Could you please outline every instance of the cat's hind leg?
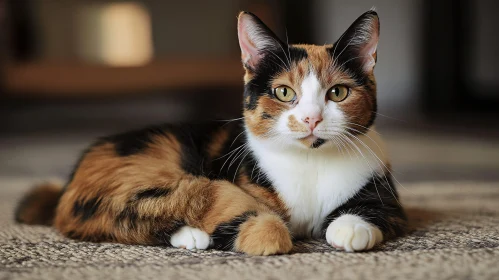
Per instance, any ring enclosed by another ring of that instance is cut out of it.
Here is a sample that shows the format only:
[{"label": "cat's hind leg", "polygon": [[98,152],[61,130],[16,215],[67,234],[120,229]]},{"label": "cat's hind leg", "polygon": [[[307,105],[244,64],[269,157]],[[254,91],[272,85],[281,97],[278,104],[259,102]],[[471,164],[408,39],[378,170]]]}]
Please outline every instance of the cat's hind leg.
[{"label": "cat's hind leg", "polygon": [[203,177],[185,176],[184,178],[161,184],[161,187],[145,187],[119,195],[102,195],[92,198],[75,192],[75,188],[68,189],[63,195],[57,211],[55,226],[64,234],[72,238],[90,241],[101,241],[148,245],[169,245],[191,249],[200,249],[213,248],[223,250],[232,250],[255,255],[266,255],[286,253],[292,249],[291,236],[285,223],[281,217],[237,186],[227,181],[213,181]]},{"label": "cat's hind leg", "polygon": [[[282,218],[239,187],[227,181],[221,180],[211,180],[206,177],[189,173],[185,166],[193,163],[185,159],[182,146],[174,134],[163,132],[156,135],[149,135],[149,141],[136,143],[137,135],[133,135],[134,142],[103,142],[92,147],[83,157],[70,182],[61,195],[55,215],[54,226],[65,235],[79,240],[116,242],[130,244],[153,245],[171,245],[172,242],[179,246],[202,248],[206,246],[206,238],[199,244],[186,243],[189,236],[183,233],[188,229],[195,228],[210,235],[213,248],[238,251],[258,255],[276,254],[289,252],[292,247],[291,237],[286,225]],[[191,236],[206,236],[196,231],[194,235],[190,229]]]},{"label": "cat's hind leg", "polygon": [[213,200],[210,208],[203,217],[201,227],[210,234],[213,248],[223,250],[232,250],[247,253],[253,255],[264,255],[281,254],[289,252],[293,246],[290,233],[285,223],[281,217],[272,211],[265,205],[257,201],[251,196],[238,187],[227,181],[212,181],[211,185],[215,185],[214,192],[215,199]]}]

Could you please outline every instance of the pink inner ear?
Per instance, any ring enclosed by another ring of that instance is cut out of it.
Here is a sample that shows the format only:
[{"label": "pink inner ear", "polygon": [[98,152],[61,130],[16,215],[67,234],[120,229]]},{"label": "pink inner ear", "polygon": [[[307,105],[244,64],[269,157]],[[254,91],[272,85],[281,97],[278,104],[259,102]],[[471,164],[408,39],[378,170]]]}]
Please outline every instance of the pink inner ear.
[{"label": "pink inner ear", "polygon": [[378,32],[379,28],[377,20],[371,27],[371,37],[368,41],[362,48],[359,55],[363,57],[363,68],[365,72],[370,72],[372,71],[374,67],[376,62],[377,48],[379,37],[379,36]]},{"label": "pink inner ear", "polygon": [[363,68],[365,72],[369,72],[372,71],[375,65],[376,61],[377,44],[378,42],[377,37],[375,40],[371,38],[372,42],[371,42],[362,49],[361,54],[363,58]]},{"label": "pink inner ear", "polygon": [[241,55],[243,63],[253,68],[257,65],[261,58],[258,47],[254,41],[255,38],[252,40],[251,36],[255,36],[256,31],[256,27],[254,22],[246,15],[241,15],[239,19],[238,28],[238,34],[239,42],[241,50]]}]

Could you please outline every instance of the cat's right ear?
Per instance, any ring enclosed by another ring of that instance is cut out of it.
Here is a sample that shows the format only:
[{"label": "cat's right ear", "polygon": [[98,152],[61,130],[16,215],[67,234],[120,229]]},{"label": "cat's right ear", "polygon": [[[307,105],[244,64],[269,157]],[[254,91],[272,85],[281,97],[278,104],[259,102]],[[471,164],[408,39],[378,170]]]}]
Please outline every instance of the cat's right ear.
[{"label": "cat's right ear", "polygon": [[270,53],[279,50],[283,44],[271,30],[257,17],[253,14],[248,12],[241,12],[238,17],[238,35],[241,53],[242,62],[247,71],[254,71],[267,52]]}]

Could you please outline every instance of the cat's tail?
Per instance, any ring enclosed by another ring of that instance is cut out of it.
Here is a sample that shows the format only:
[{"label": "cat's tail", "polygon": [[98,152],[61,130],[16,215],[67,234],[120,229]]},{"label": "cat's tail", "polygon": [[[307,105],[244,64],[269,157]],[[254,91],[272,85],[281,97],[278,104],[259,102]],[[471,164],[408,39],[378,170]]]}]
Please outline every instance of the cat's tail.
[{"label": "cat's tail", "polygon": [[17,207],[15,214],[15,220],[20,223],[35,225],[52,225],[58,203],[63,189],[61,184],[55,183],[45,183],[37,185],[24,196]]}]

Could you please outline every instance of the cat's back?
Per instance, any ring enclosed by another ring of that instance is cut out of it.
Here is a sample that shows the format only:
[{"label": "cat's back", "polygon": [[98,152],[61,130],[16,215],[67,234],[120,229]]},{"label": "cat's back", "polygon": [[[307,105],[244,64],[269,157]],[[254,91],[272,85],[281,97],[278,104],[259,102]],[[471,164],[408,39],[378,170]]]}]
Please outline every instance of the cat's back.
[{"label": "cat's back", "polygon": [[[89,178],[96,178],[107,181],[112,181],[117,173],[123,176],[134,176],[138,174],[147,174],[146,170],[157,170],[154,172],[166,172],[170,175],[207,175],[214,172],[212,166],[214,159],[222,156],[229,151],[232,142],[241,133],[241,123],[235,122],[229,123],[221,121],[210,121],[212,122],[177,124],[162,124],[100,138],[85,151],[76,165],[68,183],[69,186],[80,179],[85,181],[85,185],[93,185],[88,182]],[[86,176],[78,176],[83,173]]]}]

